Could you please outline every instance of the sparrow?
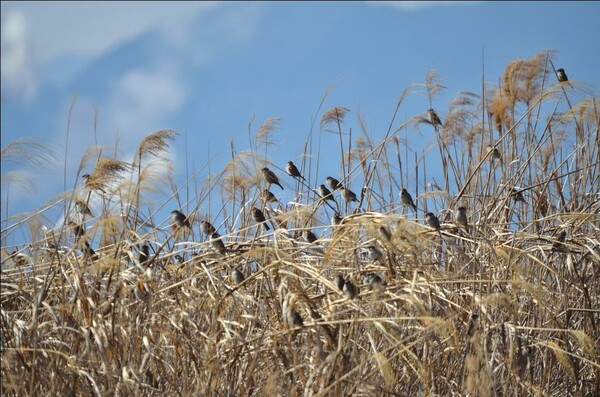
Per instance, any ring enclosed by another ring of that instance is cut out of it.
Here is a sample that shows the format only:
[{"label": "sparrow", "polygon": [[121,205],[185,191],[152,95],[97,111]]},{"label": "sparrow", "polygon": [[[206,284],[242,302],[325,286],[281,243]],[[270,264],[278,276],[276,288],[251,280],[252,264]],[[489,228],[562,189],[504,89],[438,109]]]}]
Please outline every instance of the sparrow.
[{"label": "sparrow", "polygon": [[385,242],[387,242],[391,241],[392,237],[391,232],[384,226],[380,226],[379,230],[382,237]]},{"label": "sparrow", "polygon": [[262,168],[262,172],[265,179],[269,184],[275,184],[279,186],[283,191],[284,187],[280,184],[278,177],[267,167],[263,167],[265,168]]},{"label": "sparrow", "polygon": [[214,232],[213,234],[212,232],[210,243],[213,248],[222,255],[225,255],[227,250],[224,244],[220,235],[216,232]]},{"label": "sparrow", "polygon": [[252,214],[255,221],[259,223],[262,223],[266,231],[270,230],[269,226],[266,222],[265,216],[261,210],[256,207],[252,209]]},{"label": "sparrow", "polygon": [[470,231],[466,212],[466,208],[463,206],[459,207],[458,206],[458,210],[455,215],[455,219],[456,223],[457,223],[465,228],[468,234]]},{"label": "sparrow", "polygon": [[511,197],[517,202],[525,202],[525,200],[521,190],[517,189],[513,187],[511,190]]},{"label": "sparrow", "polygon": [[343,276],[339,274],[335,277],[335,283],[339,290],[342,291],[345,283],[345,280]]},{"label": "sparrow", "polygon": [[374,262],[381,259],[382,257],[382,253],[376,246],[372,245],[371,245],[367,247],[368,251],[369,259]]},{"label": "sparrow", "polygon": [[75,204],[76,210],[83,215],[88,215],[91,217],[93,217],[93,215],[89,207],[84,201],[78,200],[77,200]]},{"label": "sparrow", "polygon": [[500,151],[499,152],[498,148],[494,148],[493,146],[489,145],[487,147],[487,151],[490,152],[492,152],[491,156],[494,161],[496,159],[502,161],[502,157]]},{"label": "sparrow", "polygon": [[310,244],[311,244],[317,241],[317,237],[316,236],[311,230],[307,229],[306,228],[303,232],[303,237],[306,242]]},{"label": "sparrow", "polygon": [[428,111],[431,124],[435,126],[437,125],[442,126],[442,123],[440,119],[436,113],[433,109],[429,109]]},{"label": "sparrow", "polygon": [[319,193],[320,197],[324,200],[329,200],[335,202],[336,202],[330,190],[325,187],[325,185],[321,184],[319,188]]},{"label": "sparrow", "polygon": [[138,260],[140,265],[145,267],[147,264],[149,259],[150,253],[149,247],[147,244],[143,244],[139,252]]},{"label": "sparrow", "polygon": [[185,215],[181,212],[177,210],[173,210],[171,213],[171,216],[173,223],[172,225],[173,229],[178,229],[182,227],[184,227],[191,228],[190,224]]},{"label": "sparrow", "polygon": [[415,212],[417,211],[417,208],[413,201],[412,197],[408,191],[404,188],[402,188],[400,195],[401,201],[403,205],[408,205],[412,207]]},{"label": "sparrow", "polygon": [[236,269],[233,269],[231,273],[231,277],[234,282],[234,283],[239,284],[243,282],[244,281],[244,277],[243,273]]},{"label": "sparrow", "polygon": [[298,327],[303,327],[303,320],[302,318],[296,310],[292,308],[288,311],[287,316],[288,323]]},{"label": "sparrow", "polygon": [[426,219],[429,226],[437,231],[440,231],[441,227],[439,220],[433,213],[429,212],[425,214]]},{"label": "sparrow", "polygon": [[286,166],[286,170],[289,175],[295,178],[301,178],[302,180],[306,180],[305,179],[300,173],[298,169],[294,164],[292,161],[288,161]]},{"label": "sparrow", "polygon": [[557,77],[559,82],[562,83],[564,82],[568,82],[568,78],[566,73],[564,69],[563,68],[559,68],[556,72],[557,72]]},{"label": "sparrow", "polygon": [[563,252],[565,251],[565,247],[563,243],[566,241],[566,237],[567,233],[566,230],[562,230],[557,237],[557,241],[553,243],[552,247],[552,251],[555,252]]},{"label": "sparrow", "polygon": [[371,290],[376,287],[385,287],[386,283],[384,282],[380,276],[375,273],[369,273],[363,277],[363,284],[367,285],[369,290]]},{"label": "sparrow", "polygon": [[334,226],[341,224],[342,218],[339,213],[339,212],[335,211],[333,215],[331,221],[331,225]]},{"label": "sparrow", "polygon": [[358,290],[354,284],[349,280],[346,280],[343,286],[343,292],[346,297],[351,300],[355,298],[358,294]]},{"label": "sparrow", "polygon": [[201,225],[201,229],[202,231],[205,235],[207,237],[211,236],[212,234],[216,232],[216,230],[215,228],[210,222],[202,220],[200,224]]},{"label": "sparrow", "polygon": [[326,178],[326,182],[333,192],[339,188],[342,187],[342,186],[338,180],[330,176],[327,176]]},{"label": "sparrow", "polygon": [[265,189],[261,191],[260,195],[261,199],[262,199],[268,203],[273,203],[278,201],[274,194],[267,189]]},{"label": "sparrow", "polygon": [[88,241],[84,241],[84,246],[82,250],[84,255],[84,258],[93,260],[94,261],[98,260],[98,256],[94,250],[91,247]]},{"label": "sparrow", "polygon": [[342,196],[348,202],[358,202],[359,200],[357,198],[356,194],[349,189],[345,187],[340,187],[340,191]]}]

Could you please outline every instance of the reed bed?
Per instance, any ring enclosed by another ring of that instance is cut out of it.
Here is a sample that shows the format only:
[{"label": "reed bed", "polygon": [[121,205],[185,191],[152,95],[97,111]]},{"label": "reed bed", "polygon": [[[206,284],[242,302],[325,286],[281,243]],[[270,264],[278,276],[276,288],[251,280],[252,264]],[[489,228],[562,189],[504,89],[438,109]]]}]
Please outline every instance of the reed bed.
[{"label": "reed bed", "polygon": [[[297,166],[303,178],[293,178],[269,158],[279,119],[264,121],[243,153],[232,147],[230,163],[199,185],[194,173],[182,184],[158,176],[171,166],[166,152],[178,133],[169,129],[152,133],[141,142],[131,163],[110,156],[84,154],[75,187],[36,213],[5,218],[2,229],[1,330],[2,395],[345,396],[600,396],[600,214],[599,109],[596,99],[581,82],[557,82],[551,52],[542,52],[528,59],[509,62],[497,88],[458,94],[445,112],[435,108],[436,94],[444,88],[436,72],[428,72],[424,83],[412,85],[402,94],[388,128],[375,142],[359,117],[360,135],[346,126],[352,111],[342,106],[320,109]],[[333,146],[340,156],[339,182],[356,193],[357,201],[347,202],[337,189],[327,201],[319,197],[319,185],[326,183],[319,157],[332,155]],[[437,119],[427,110],[399,122],[397,112],[414,90],[426,92]],[[277,198],[280,188],[267,182],[260,170],[268,166],[293,195],[288,201],[269,201],[263,191],[270,188]],[[432,143],[417,154],[410,144],[415,129],[432,134]],[[43,158],[43,148],[17,144],[4,149],[1,156],[16,156],[14,148]],[[11,234],[28,227],[32,238],[26,245],[12,246]],[[44,224],[44,213],[54,209],[65,214],[58,228]],[[166,186],[172,196],[157,206],[147,197]],[[441,186],[428,180],[433,160],[441,165]],[[435,212],[442,226],[437,231],[424,221],[424,212]],[[399,199],[402,186],[411,192],[417,211]],[[253,206],[263,211],[269,231],[253,217]],[[460,206],[466,207],[467,225],[456,222],[455,214]],[[217,234],[203,232],[204,220],[213,223]],[[177,220],[163,213],[181,209],[184,219]],[[312,229],[318,240],[307,242],[306,229]],[[191,199],[182,204],[183,191],[193,191]],[[209,214],[199,211],[208,205],[219,210]],[[339,225],[329,219],[338,211]]]}]

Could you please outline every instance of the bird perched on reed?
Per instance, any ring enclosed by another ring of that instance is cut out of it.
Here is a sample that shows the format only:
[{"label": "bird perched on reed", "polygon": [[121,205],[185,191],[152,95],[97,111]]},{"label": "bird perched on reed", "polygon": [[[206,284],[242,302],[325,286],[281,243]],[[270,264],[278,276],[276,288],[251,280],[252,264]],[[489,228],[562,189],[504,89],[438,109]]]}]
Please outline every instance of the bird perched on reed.
[{"label": "bird perched on reed", "polygon": [[466,208],[464,206],[460,206],[460,208],[459,206],[455,215],[455,219],[456,223],[464,227],[468,234],[470,231],[466,212]]},{"label": "bird perched on reed", "polygon": [[441,226],[439,220],[433,213],[429,212],[425,214],[426,220],[429,226],[439,232],[441,228]]},{"label": "bird perched on reed", "polygon": [[261,170],[266,181],[270,184],[275,184],[279,186],[283,191],[284,187],[280,184],[279,179],[268,167],[265,167]]},{"label": "bird perched on reed", "polygon": [[564,69],[562,68],[560,68],[556,71],[558,80],[560,83],[567,82],[568,82],[568,78],[566,73]]},{"label": "bird perched on reed", "polygon": [[299,179],[305,180],[306,181],[292,161],[288,161],[286,165],[286,170],[288,174],[294,178]]},{"label": "bird perched on reed", "polygon": [[267,189],[265,189],[261,191],[260,196],[261,199],[268,203],[274,203],[278,201],[274,194]]},{"label": "bird perched on reed", "polygon": [[336,202],[331,191],[324,186],[326,185],[321,184],[319,188],[319,194],[320,196],[324,201],[329,200],[334,202],[335,204]]},{"label": "bird perched on reed", "polygon": [[525,199],[523,195],[522,190],[516,189],[518,188],[513,187],[511,190],[511,196],[515,202],[525,202]]},{"label": "bird perched on reed", "polygon": [[351,191],[351,190],[345,187],[340,187],[340,192],[343,198],[344,198],[346,202],[357,202],[359,201],[355,193]]},{"label": "bird perched on reed", "polygon": [[222,255],[225,255],[227,251],[224,243],[221,237],[217,232],[213,232],[215,233],[212,233],[210,243],[213,249],[214,249]]},{"label": "bird perched on reed", "polygon": [[203,233],[204,233],[206,237],[210,237],[212,234],[216,232],[216,229],[210,222],[202,220],[200,226],[201,224],[201,229]]},{"label": "bird perched on reed", "polygon": [[333,215],[332,214],[331,225],[334,226],[338,225],[342,222],[342,218],[343,219],[339,213],[340,212],[335,211]]},{"label": "bird perched on reed", "polygon": [[303,232],[303,238],[307,243],[311,244],[317,241],[318,239],[314,233],[310,230],[308,229],[304,229]]},{"label": "bird perched on reed", "polygon": [[412,197],[408,191],[404,188],[402,188],[400,195],[401,201],[403,205],[407,205],[412,207],[416,214],[417,208],[417,207],[414,203]]},{"label": "bird perched on reed", "polygon": [[190,224],[186,216],[181,212],[177,210],[173,210],[171,213],[171,217],[173,222],[172,227],[175,231],[176,230],[182,227],[191,228]]},{"label": "bird perched on reed", "polygon": [[566,230],[562,230],[558,235],[557,237],[557,241],[553,243],[552,248],[552,252],[563,252],[565,251],[565,247],[564,243],[566,240],[567,233]]},{"label": "bird perched on reed", "polygon": [[336,274],[335,281],[334,279],[336,285],[340,291],[343,291],[344,283],[345,285],[345,280],[343,276],[339,274],[337,276]]},{"label": "bird perched on reed", "polygon": [[254,220],[258,223],[262,223],[263,226],[267,231],[271,229],[270,228],[268,224],[266,223],[266,219],[264,214],[260,209],[256,207],[252,209],[252,213]]},{"label": "bird perched on reed", "polygon": [[347,298],[351,300],[355,299],[358,294],[358,290],[356,286],[353,284],[351,280],[346,280],[344,283],[342,291]]},{"label": "bird perched on reed", "polygon": [[147,244],[143,244],[139,251],[138,260],[140,265],[144,267],[147,265],[149,260],[150,254],[149,246]]},{"label": "bird perched on reed", "polygon": [[370,260],[370,261],[375,262],[381,259],[382,257],[382,253],[377,247],[373,245],[369,245],[367,248],[368,252],[368,256]]},{"label": "bird perched on reed", "polygon": [[442,123],[439,117],[434,110],[435,109],[429,109],[428,111],[431,124],[435,126],[437,125],[442,126]]},{"label": "bird perched on reed", "polygon": [[244,281],[244,277],[243,273],[236,269],[233,269],[231,272],[231,277],[233,281],[235,284],[239,284],[243,282]]},{"label": "bird perched on reed", "polygon": [[327,176],[326,178],[326,182],[331,190],[334,191],[343,186],[341,184],[337,179],[330,176]]}]

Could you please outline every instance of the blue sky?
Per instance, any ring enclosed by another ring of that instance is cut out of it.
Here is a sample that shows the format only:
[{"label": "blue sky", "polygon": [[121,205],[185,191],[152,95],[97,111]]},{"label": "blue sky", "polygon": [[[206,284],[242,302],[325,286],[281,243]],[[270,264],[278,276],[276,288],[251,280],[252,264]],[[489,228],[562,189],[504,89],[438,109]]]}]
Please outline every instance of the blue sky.
[{"label": "blue sky", "polygon": [[[119,158],[129,159],[142,138],[153,131],[170,128],[181,134],[171,146],[178,183],[184,181],[187,154],[190,174],[206,165],[210,151],[212,172],[218,172],[230,158],[230,143],[233,139],[238,152],[248,149],[248,123],[253,118],[253,135],[264,120],[281,116],[281,126],[275,137],[278,143],[270,153],[270,160],[282,168],[287,160],[299,160],[313,118],[321,119],[316,112],[325,91],[336,82],[322,109],[340,105],[350,108],[345,127],[360,132],[356,116],[361,115],[374,141],[383,138],[399,97],[409,83],[423,83],[428,70],[436,69],[447,88],[436,97],[433,105],[444,119],[450,101],[460,90],[481,93],[482,74],[487,85],[497,85],[506,64],[514,58],[528,58],[545,49],[556,50],[554,65],[565,68],[571,80],[585,82],[595,94],[600,86],[600,54],[598,50],[600,3],[596,2],[388,2],[257,3],[157,2],[2,2],[2,148],[17,138],[32,137],[54,148],[62,159],[51,166],[28,171],[36,190],[32,194],[15,185],[9,187],[9,214],[34,210],[63,190],[63,172],[68,109],[75,97],[67,155],[67,187],[73,187],[76,169],[85,150],[96,141],[113,148],[118,136]],[[430,108],[422,91],[409,97],[398,113],[400,122]],[[320,178],[340,172],[339,152],[321,154]],[[431,130],[412,133],[407,145],[415,151],[431,138]],[[2,213],[4,218],[7,186],[2,184]],[[294,184],[280,172],[285,184],[291,188]],[[97,137],[92,125],[97,111]],[[15,169],[13,164],[2,164],[7,169]],[[198,173],[201,180],[208,172]]]}]

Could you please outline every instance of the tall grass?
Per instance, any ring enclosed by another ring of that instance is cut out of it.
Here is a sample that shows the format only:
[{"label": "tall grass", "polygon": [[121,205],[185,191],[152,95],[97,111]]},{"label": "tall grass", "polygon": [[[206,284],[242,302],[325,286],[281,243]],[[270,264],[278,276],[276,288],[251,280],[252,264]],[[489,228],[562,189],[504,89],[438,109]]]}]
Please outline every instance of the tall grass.
[{"label": "tall grass", "polygon": [[[78,187],[56,200],[54,206],[68,213],[58,229],[42,225],[44,212],[3,222],[1,315],[2,387],[4,395],[279,395],[306,396],[345,395],[600,396],[600,214],[599,109],[595,98],[579,82],[557,83],[550,51],[527,59],[510,62],[498,87],[458,94],[446,112],[436,108],[436,93],[444,88],[435,72],[428,73],[424,84],[411,86],[401,96],[383,140],[374,142],[359,115],[360,134],[345,126],[351,113],[341,106],[320,110],[320,129],[309,134],[300,160],[294,158],[307,182],[294,180],[269,158],[279,119],[266,120],[250,138],[250,150],[239,152],[232,141],[230,163],[198,187],[195,173],[180,187],[175,183],[166,153],[175,131],[157,131],[140,142],[133,165],[112,157],[102,157]],[[323,134],[337,134],[341,175],[332,175],[357,194],[359,202],[348,203],[335,191],[336,203],[324,203],[316,192],[326,176],[319,169],[319,156],[332,156],[332,147],[320,147]],[[442,119],[440,126],[425,109],[407,120],[396,120],[406,96],[424,87],[431,106]],[[289,202],[265,202],[260,193],[268,187],[260,171],[266,165],[294,192]],[[432,132],[433,142],[422,154],[410,151],[407,129]],[[359,296],[351,300],[333,281],[338,273],[361,288]],[[156,208],[144,197],[159,187],[171,186],[172,196]],[[26,225],[31,229],[31,241],[24,247],[10,246],[10,235]],[[192,228],[171,226],[172,199],[186,214]],[[398,193],[403,186],[410,189],[419,211],[402,206]],[[439,233],[425,225],[423,213],[436,212],[443,226]],[[443,181],[431,185],[426,164],[440,163]],[[454,222],[454,211],[465,205],[471,232]],[[264,212],[272,231],[267,232],[251,218],[254,206]],[[204,236],[199,222],[212,221],[219,235]],[[196,194],[182,203],[179,192],[193,184]],[[309,244],[300,235],[308,227],[320,238]],[[335,209],[344,217],[338,226],[329,221]],[[218,238],[226,243],[225,256],[213,247]],[[383,254],[380,259],[369,255],[366,246],[373,246]],[[245,280],[236,284],[231,271],[241,270]],[[209,215],[197,210],[210,199]],[[149,245],[149,257],[140,255],[143,244]],[[370,274],[377,274],[384,282],[371,283]],[[1,155],[11,156],[10,146]]]}]

